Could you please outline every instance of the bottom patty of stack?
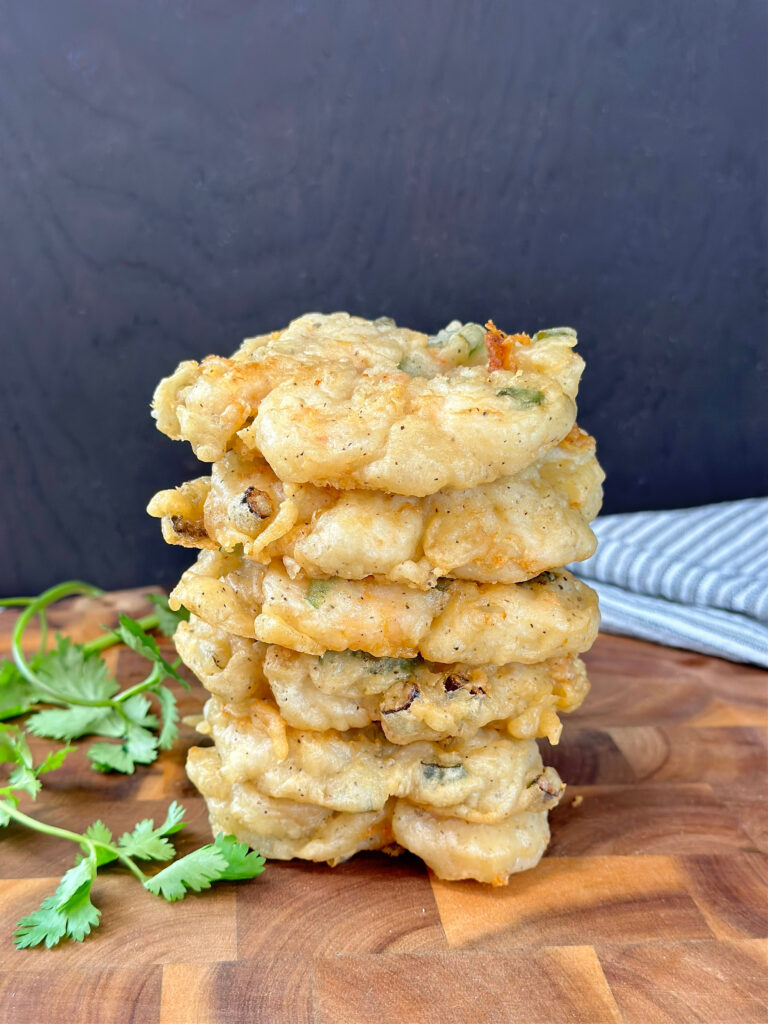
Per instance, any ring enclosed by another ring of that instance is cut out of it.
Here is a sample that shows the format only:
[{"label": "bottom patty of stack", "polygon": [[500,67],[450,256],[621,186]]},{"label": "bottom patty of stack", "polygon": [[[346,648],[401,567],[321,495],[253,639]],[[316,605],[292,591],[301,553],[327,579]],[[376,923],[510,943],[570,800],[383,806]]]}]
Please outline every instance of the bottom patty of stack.
[{"label": "bottom patty of stack", "polygon": [[[336,864],[363,850],[381,850],[394,854],[407,849],[420,857],[439,877],[449,880],[472,879],[494,885],[505,885],[511,874],[536,866],[549,842],[548,810],[520,811],[493,823],[478,823],[431,812],[404,799],[390,797],[379,810],[346,812],[315,804],[264,795],[253,782],[231,782],[224,776],[215,747],[190,749],[186,771],[206,800],[213,832],[231,833],[270,859],[303,859]],[[550,806],[556,805],[559,795],[550,798]]]},{"label": "bottom patty of stack", "polygon": [[512,738],[500,723],[477,730],[470,739],[449,738],[438,742],[420,741],[400,745],[389,742],[378,726],[338,731],[315,732],[288,727],[273,702],[257,698],[231,704],[215,697],[208,701],[200,731],[212,736],[216,747],[191,750],[188,765],[189,775],[207,801],[213,831],[230,832],[271,858],[340,861],[363,849],[407,849],[419,855],[441,878],[472,878],[493,884],[505,884],[510,874],[535,865],[548,842],[547,811],[557,804],[565,788],[553,768],[544,768],[536,741]]}]

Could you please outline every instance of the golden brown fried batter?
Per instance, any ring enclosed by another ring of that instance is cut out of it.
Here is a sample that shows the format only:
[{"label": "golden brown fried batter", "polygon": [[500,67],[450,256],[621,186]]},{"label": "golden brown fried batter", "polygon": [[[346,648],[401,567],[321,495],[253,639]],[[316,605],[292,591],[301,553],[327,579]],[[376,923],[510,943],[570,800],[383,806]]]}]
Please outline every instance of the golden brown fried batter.
[{"label": "golden brown fried batter", "polygon": [[354,813],[381,809],[391,796],[403,797],[436,813],[480,823],[494,823],[520,811],[542,811],[556,805],[564,788],[554,769],[544,768],[535,740],[515,740],[497,728],[485,727],[468,739],[448,738],[438,742],[419,741],[403,745],[390,744],[377,728],[319,732],[295,729],[286,725],[273,701],[252,700],[230,705],[212,696],[206,704],[200,731],[212,736],[221,761],[221,773],[230,782],[253,782],[263,794]]},{"label": "golden brown fried batter", "polygon": [[420,499],[361,490],[348,491],[280,483],[264,461],[245,460],[232,451],[213,465],[211,478],[200,478],[153,496],[147,512],[161,518],[165,541],[190,547],[231,550],[240,544],[246,557],[265,563],[282,557],[289,571],[295,566],[309,576],[340,576],[351,580],[373,576],[426,589],[442,577],[509,583],[530,579],[545,570],[592,556],[597,542],[588,524],[600,508],[604,475],[594,455],[594,440],[576,427],[561,443],[515,477],[506,477],[470,490],[447,489]]},{"label": "golden brown fried batter", "polygon": [[375,658],[361,652],[327,652],[319,657],[232,636],[193,617],[178,627],[174,640],[182,660],[214,695],[234,704],[253,698],[274,698],[285,722],[297,729],[318,731],[362,728],[377,720],[389,742],[403,744],[421,740],[435,741],[453,736],[467,739],[488,723],[501,723],[514,738],[544,737],[557,744],[562,729],[558,715],[576,710],[590,689],[582,660],[573,656],[526,666],[515,664],[504,666],[439,665],[416,659]]},{"label": "golden brown fried batter", "polygon": [[546,811],[520,812],[494,824],[472,823],[443,815],[434,814],[403,799],[390,798],[379,811],[343,812],[311,804],[266,796],[252,782],[229,782],[222,773],[220,760],[215,748],[191,748],[187,764],[188,774],[206,800],[213,832],[230,833],[271,859],[300,858],[337,864],[361,850],[383,849],[392,853],[394,843],[419,855],[441,879],[473,879],[493,885],[504,885],[511,874],[536,866],[550,838]]},{"label": "golden brown fried batter", "polygon": [[470,823],[460,819],[436,815],[400,799],[395,805],[392,823],[393,836],[397,843],[422,858],[438,877],[447,880],[472,879],[495,886],[506,885],[511,874],[531,869],[540,861],[548,843],[550,834],[547,811],[517,813],[501,821],[489,824]]},{"label": "golden brown fried batter", "polygon": [[446,487],[467,488],[519,472],[568,434],[575,420],[574,398],[584,362],[572,352],[576,336],[567,329],[535,336],[517,347],[507,361],[515,368],[489,370],[481,345],[471,348],[472,324],[442,333],[435,339],[342,314],[312,314],[293,322],[284,332],[263,338],[231,360],[211,356],[200,364],[187,361],[157,387],[153,408],[159,429],[175,439],[188,439],[202,461],[217,461],[230,448],[263,455],[282,481],[380,490],[421,497]]},{"label": "golden brown fried batter", "polygon": [[362,580],[290,578],[279,562],[265,568],[243,557],[204,550],[171,593],[171,607],[184,606],[208,623],[230,632],[310,654],[322,654],[328,650],[362,650],[379,657],[410,658],[420,654],[427,660],[447,664],[461,661],[476,665],[518,662],[529,664],[584,651],[592,644],[600,621],[595,593],[564,570],[550,571],[528,581],[512,585],[446,581],[426,593],[399,584]]},{"label": "golden brown fried batter", "polygon": [[161,519],[164,539],[201,552],[171,594],[171,607],[186,606],[193,615],[176,630],[178,652],[211,693],[198,731],[213,738],[214,748],[190,750],[187,772],[205,798],[214,830],[233,834],[270,857],[340,861],[363,849],[413,850],[443,879],[474,878],[494,885],[537,863],[549,839],[547,815],[565,789],[555,770],[543,767],[536,737],[560,738],[559,714],[577,708],[590,688],[579,653],[591,645],[599,622],[596,595],[559,566],[591,556],[596,542],[589,525],[601,506],[603,474],[594,456],[594,440],[575,426],[575,400],[583,365],[569,327],[509,336],[494,325],[452,323],[432,338],[381,320],[312,313],[281,330],[247,340],[232,357],[184,363],[156,389],[153,414],[161,432],[190,442],[201,460],[213,463],[210,474],[154,496],[147,511]]},{"label": "golden brown fried batter", "polygon": [[239,841],[245,842],[268,858],[286,860],[294,857],[337,864],[361,850],[379,849],[394,842],[391,822],[394,800],[377,811],[356,813],[337,812],[327,808],[285,799],[276,799],[261,793],[254,784],[246,782],[229,783],[222,774],[219,758],[215,748],[191,748],[187,762],[187,774],[206,800],[213,833],[235,834]]}]

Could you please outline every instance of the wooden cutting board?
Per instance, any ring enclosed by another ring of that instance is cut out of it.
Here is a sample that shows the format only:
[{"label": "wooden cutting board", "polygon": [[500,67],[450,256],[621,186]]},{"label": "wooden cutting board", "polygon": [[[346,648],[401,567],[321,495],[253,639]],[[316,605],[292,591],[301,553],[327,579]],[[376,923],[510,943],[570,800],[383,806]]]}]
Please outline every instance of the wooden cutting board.
[{"label": "wooden cutting board", "polygon": [[[505,889],[438,881],[412,856],[362,855],[339,867],[275,862],[254,882],[227,884],[173,906],[151,896],[120,870],[107,869],[94,886],[94,899],[103,911],[103,925],[84,943],[47,950],[16,951],[10,939],[16,920],[50,894],[75,853],[70,845],[10,826],[0,838],[0,1020],[22,1024],[54,1021],[105,1024],[126,1021],[195,1024],[199,1022],[353,1022],[426,1024],[452,1022],[639,1022],[765,1022],[768,829],[765,798],[768,672],[628,639],[601,636],[588,659],[593,690],[583,710],[566,719],[561,745],[543,752],[570,785],[562,804],[552,815],[552,845],[538,869],[514,877]],[[191,823],[177,844],[182,853],[209,839],[203,804],[183,772],[185,753],[196,736],[185,726],[176,749],[130,777],[93,773],[79,755],[48,780],[35,812],[51,823],[79,829],[100,817],[117,833],[144,817],[161,817],[171,798],[183,802]],[[113,622],[117,607],[137,615],[147,611],[139,592],[125,592],[96,603],[78,599],[54,609],[56,625],[83,640],[98,635],[98,624]],[[112,651],[121,682],[141,679],[141,664],[131,651]],[[183,698],[183,713],[196,712],[204,698],[200,688]],[[0,643],[7,653],[12,614],[1,614]]]}]

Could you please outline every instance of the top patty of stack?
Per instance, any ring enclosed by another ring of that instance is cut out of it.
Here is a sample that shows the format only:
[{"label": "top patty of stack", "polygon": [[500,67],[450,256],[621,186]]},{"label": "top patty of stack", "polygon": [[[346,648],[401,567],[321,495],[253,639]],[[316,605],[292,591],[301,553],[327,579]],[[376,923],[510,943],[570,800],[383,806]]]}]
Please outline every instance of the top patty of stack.
[{"label": "top patty of stack", "polygon": [[573,351],[577,339],[572,329],[559,328],[534,334],[505,336],[490,324],[487,332],[476,324],[452,324],[433,338],[398,327],[386,317],[373,322],[339,313],[329,315],[309,314],[292,322],[284,331],[248,340],[232,358],[208,357],[200,363],[185,362],[155,390],[154,411],[158,428],[172,438],[189,440],[200,460],[215,462],[232,450],[247,457],[262,455],[281,482],[379,490],[420,498],[446,488],[469,488],[520,472],[567,436],[575,424],[575,397],[584,363]]}]

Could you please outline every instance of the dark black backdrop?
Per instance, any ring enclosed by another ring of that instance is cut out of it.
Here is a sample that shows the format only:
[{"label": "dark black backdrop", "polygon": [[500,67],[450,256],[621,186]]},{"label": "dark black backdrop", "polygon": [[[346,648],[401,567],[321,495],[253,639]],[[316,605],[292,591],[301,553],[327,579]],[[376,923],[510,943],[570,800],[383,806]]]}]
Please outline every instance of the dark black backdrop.
[{"label": "dark black backdrop", "polygon": [[2,377],[0,591],[32,591],[73,574],[110,587],[171,580],[190,554],[165,548],[143,508],[153,491],[198,473],[189,451],[154,431],[147,406],[154,384],[183,358],[233,350],[243,336],[272,328],[309,309],[389,316],[431,331],[453,317],[495,320],[512,331],[565,323],[578,327],[588,367],[581,398],[581,422],[597,435],[608,478],[606,510],[691,505],[766,491],[765,197],[766,0],[441,0],[350,0],[346,2],[171,0],[2,0],[0,32],[2,147]]}]

